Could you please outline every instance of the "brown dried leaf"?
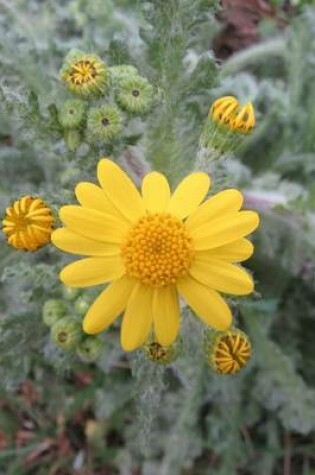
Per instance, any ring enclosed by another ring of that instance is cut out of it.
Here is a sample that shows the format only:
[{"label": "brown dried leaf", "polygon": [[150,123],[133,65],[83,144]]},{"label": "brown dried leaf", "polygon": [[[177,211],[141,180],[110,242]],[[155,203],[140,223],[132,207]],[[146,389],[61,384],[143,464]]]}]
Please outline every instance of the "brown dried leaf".
[{"label": "brown dried leaf", "polygon": [[285,22],[279,18],[277,9],[271,5],[267,0],[222,0],[222,10],[218,16],[218,20],[223,23],[224,27],[214,40],[213,47],[216,56],[221,59],[226,59],[235,52],[245,48],[260,40],[259,33],[259,23],[264,19],[273,19],[280,28],[284,26]]}]

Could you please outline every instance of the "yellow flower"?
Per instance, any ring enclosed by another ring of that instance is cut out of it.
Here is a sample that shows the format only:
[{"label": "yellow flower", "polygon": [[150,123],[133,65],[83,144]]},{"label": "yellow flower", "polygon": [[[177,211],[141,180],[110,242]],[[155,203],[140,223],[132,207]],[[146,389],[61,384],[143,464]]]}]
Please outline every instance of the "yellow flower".
[{"label": "yellow flower", "polygon": [[60,217],[66,227],[55,231],[51,239],[55,245],[66,252],[91,256],[64,267],[60,275],[61,280],[70,287],[87,287],[112,281],[91,306],[84,319],[83,328],[86,333],[95,334],[105,329],[125,310],[121,330],[121,345],[127,351],[134,350],[145,342],[153,325],[157,342],[163,346],[170,346],[178,335],[180,324],[179,295],[183,296],[192,309],[206,324],[222,330],[230,327],[232,318],[230,309],[218,292],[243,295],[253,292],[253,281],[249,274],[235,263],[249,258],[253,251],[253,245],[243,237],[252,232],[258,225],[259,219],[257,213],[250,211],[240,211],[243,201],[242,193],[232,189],[223,191],[211,197],[201,204],[208,192],[210,180],[206,173],[196,172],[189,175],[179,184],[172,195],[166,177],[154,171],[146,175],[142,183],[142,195],[125,173],[110,159],[101,159],[98,165],[98,177],[101,187],[88,183],[79,183],[75,190],[80,206],[64,206],[60,211]]},{"label": "yellow flower", "polygon": [[237,99],[233,96],[224,96],[215,101],[209,111],[209,116],[213,121],[222,125],[234,131],[244,133],[248,133],[255,127],[255,115],[253,106],[250,102],[241,107]]},{"label": "yellow flower", "polygon": [[205,343],[205,353],[209,364],[216,373],[223,374],[237,374],[241,369],[247,365],[252,353],[251,344],[246,334],[240,330],[234,328],[227,331],[211,332],[207,335]]},{"label": "yellow flower", "polygon": [[9,245],[19,250],[34,251],[51,241],[50,240],[54,220],[50,209],[41,198],[28,196],[25,196],[14,202],[11,206],[6,209],[6,214],[2,222],[3,227],[2,230],[6,234]]}]

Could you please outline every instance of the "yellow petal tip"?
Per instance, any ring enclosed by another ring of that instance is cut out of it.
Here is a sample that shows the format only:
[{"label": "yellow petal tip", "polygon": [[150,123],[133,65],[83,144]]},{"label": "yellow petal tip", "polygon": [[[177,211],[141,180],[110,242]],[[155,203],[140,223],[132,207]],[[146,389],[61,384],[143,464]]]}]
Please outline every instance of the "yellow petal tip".
[{"label": "yellow petal tip", "polygon": [[85,318],[83,321],[82,326],[83,332],[87,334],[92,335],[99,333],[100,333],[99,327],[92,320]]},{"label": "yellow petal tip", "polygon": [[139,345],[130,344],[130,342],[122,341],[121,340],[121,345],[122,349],[126,352],[130,352],[135,350],[137,349]]}]

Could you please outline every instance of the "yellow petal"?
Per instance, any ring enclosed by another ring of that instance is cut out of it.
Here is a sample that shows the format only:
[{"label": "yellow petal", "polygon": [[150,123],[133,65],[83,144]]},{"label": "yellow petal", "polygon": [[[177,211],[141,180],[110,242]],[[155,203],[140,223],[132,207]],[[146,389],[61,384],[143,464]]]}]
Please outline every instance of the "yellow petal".
[{"label": "yellow petal", "polygon": [[60,218],[66,226],[70,228],[70,230],[88,238],[103,242],[116,243],[121,243],[123,237],[128,230],[128,225],[125,221],[111,215],[107,215],[95,210],[81,207],[81,206],[68,205],[61,208],[59,214]]},{"label": "yellow petal", "polygon": [[126,351],[133,351],[144,343],[148,336],[152,323],[152,314],[153,288],[137,283],[134,288],[129,300],[127,306],[123,319],[121,329],[121,346]]},{"label": "yellow petal", "polygon": [[156,289],[153,302],[153,315],[155,331],[158,343],[164,346],[169,346],[174,342],[178,334],[180,322],[179,311],[179,301],[176,288],[172,286],[164,287]]},{"label": "yellow petal", "polygon": [[249,234],[256,229],[259,224],[259,218],[257,213],[252,211],[242,211],[233,215],[228,215],[220,219],[215,220],[208,224],[196,229],[192,229],[190,232],[193,238],[195,250],[204,250],[216,248],[237,240]]},{"label": "yellow petal", "polygon": [[127,219],[133,222],[137,220],[145,213],[145,209],[143,201],[136,187],[126,174],[123,172],[121,168],[112,161],[108,159],[103,159],[99,161],[98,168],[98,179],[104,191],[109,199]]},{"label": "yellow petal", "polygon": [[51,240],[53,244],[61,250],[75,254],[79,254],[93,256],[101,256],[118,255],[120,252],[120,248],[118,244],[108,243],[98,241],[87,238],[76,233],[66,228],[61,228],[56,230],[52,233]]},{"label": "yellow petal", "polygon": [[207,223],[211,220],[222,217],[223,215],[233,213],[239,211],[243,203],[243,196],[238,190],[230,189],[218,193],[210,198],[205,202],[198,207],[196,211],[189,216],[186,222],[187,228],[192,229],[197,228]]},{"label": "yellow petal", "polygon": [[109,256],[107,257],[95,257],[78,260],[70,264],[63,269],[60,274],[60,278],[63,283],[71,287],[87,287],[97,285],[120,278],[125,273],[125,269],[120,256]]},{"label": "yellow petal", "polygon": [[228,306],[221,296],[216,292],[201,284],[191,277],[186,277],[188,278],[178,280],[177,284],[179,291],[184,297],[188,304],[193,310],[206,324],[211,326],[218,330],[225,330],[230,327],[232,320],[232,315]]},{"label": "yellow petal", "polygon": [[205,251],[200,251],[196,254],[206,258],[214,258],[219,259],[225,261],[236,262],[240,262],[249,259],[252,255],[254,251],[254,245],[248,240],[244,238],[237,240],[219,247]]},{"label": "yellow petal", "polygon": [[210,183],[210,177],[205,173],[199,172],[192,173],[182,180],[175,190],[171,198],[167,211],[181,219],[191,214],[199,205],[205,197],[209,189]]},{"label": "yellow petal", "polygon": [[103,213],[113,215],[119,218],[125,219],[116,207],[112,203],[104,192],[103,189],[92,183],[85,182],[81,182],[76,186],[75,191],[76,196],[79,203],[84,207],[94,209]]},{"label": "yellow petal", "polygon": [[189,270],[190,275],[196,280],[206,286],[219,291],[235,295],[245,295],[250,293],[253,291],[254,285],[253,280],[249,273],[240,267],[226,262],[213,259],[202,259],[199,254],[194,260]]},{"label": "yellow petal", "polygon": [[170,189],[169,184],[165,176],[160,173],[156,172],[151,172],[144,177],[142,184],[142,194],[144,202],[146,209],[150,212],[164,212],[168,205],[170,200]]},{"label": "yellow petal", "polygon": [[123,311],[125,309],[133,287],[135,283],[129,277],[125,276],[113,282],[100,294],[88,310],[83,322],[83,331],[89,334],[96,334],[107,328]]}]

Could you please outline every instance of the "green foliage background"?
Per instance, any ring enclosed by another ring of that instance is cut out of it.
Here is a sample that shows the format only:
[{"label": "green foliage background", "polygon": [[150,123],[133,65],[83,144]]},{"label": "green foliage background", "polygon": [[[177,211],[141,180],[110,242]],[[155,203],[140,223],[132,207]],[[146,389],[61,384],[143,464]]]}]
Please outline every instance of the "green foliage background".
[{"label": "green foliage background", "polygon": [[[235,156],[229,156],[219,162],[204,162],[214,178],[214,190],[235,185],[245,193],[248,207],[258,209],[262,219],[261,227],[254,237],[256,252],[248,264],[258,282],[254,298],[235,301],[236,321],[251,337],[254,347],[254,361],[238,376],[228,378],[213,375],[204,363],[201,346],[202,328],[185,309],[183,334],[184,354],[166,369],[148,363],[140,352],[124,357],[119,347],[116,327],[104,335],[104,352],[96,365],[83,364],[73,355],[57,351],[50,342],[48,331],[41,321],[42,306],[47,299],[63,296],[57,273],[68,258],[51,246],[33,254],[22,254],[8,248],[2,235],[0,243],[1,292],[0,297],[0,365],[1,399],[9,401],[10,411],[4,404],[0,414],[0,426],[10,444],[0,452],[0,473],[5,475],[91,473],[162,475],[192,474],[241,475],[315,475],[315,311],[314,211],[315,203],[315,8],[300,2],[297,16],[284,31],[276,35],[270,28],[262,29],[265,41],[234,56],[222,65],[216,62],[208,45],[218,29],[214,16],[219,4],[209,0],[136,1],[86,0],[2,0],[0,4],[0,207],[3,214],[9,202],[24,194],[40,194],[56,209],[63,203],[74,202],[73,187],[80,180],[93,180],[97,161],[102,156],[113,155],[134,177],[153,167],[167,173],[173,184],[201,163],[198,141],[211,101],[223,94],[234,94],[242,101],[254,101],[259,125]],[[97,53],[110,65],[126,63],[135,65],[164,95],[164,101],[146,118],[125,127],[121,140],[113,146],[83,145],[74,153],[66,150],[56,113],[68,95],[57,77],[64,57],[72,47]],[[71,440],[71,451],[57,459],[51,453],[34,463],[25,463],[25,458],[48,438],[57,438],[63,430]],[[17,389],[24,379],[31,380],[38,391],[38,400],[33,407],[25,408]],[[21,447],[14,444],[14,434],[24,415],[33,425],[34,438]],[[93,423],[83,434],[73,421],[79,410]],[[82,386],[77,382],[76,374],[89,374],[90,383]],[[83,296],[89,300],[96,293],[91,289]]]}]

